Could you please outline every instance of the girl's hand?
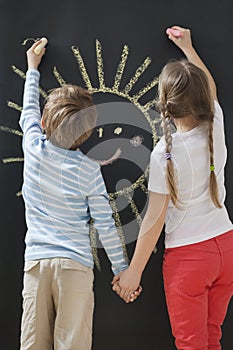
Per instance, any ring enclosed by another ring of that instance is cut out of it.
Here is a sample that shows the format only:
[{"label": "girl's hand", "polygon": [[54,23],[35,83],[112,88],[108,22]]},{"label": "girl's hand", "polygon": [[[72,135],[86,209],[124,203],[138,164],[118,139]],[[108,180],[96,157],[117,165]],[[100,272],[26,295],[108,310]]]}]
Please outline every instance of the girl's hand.
[{"label": "girl's hand", "polygon": [[141,274],[134,270],[133,270],[129,267],[128,269],[123,271],[119,274],[113,278],[112,285],[113,285],[112,289],[127,303],[134,301],[140,294],[142,290],[141,285],[140,287]]},{"label": "girl's hand", "polygon": [[27,57],[28,69],[38,69],[38,67],[44,54],[46,49],[44,48],[42,49],[40,54],[39,55],[34,53],[35,48],[40,44],[41,44],[41,40],[39,40],[34,43],[28,51],[27,49]]},{"label": "girl's hand", "polygon": [[169,33],[167,33],[169,39],[175,43],[183,52],[185,52],[193,48],[192,47],[191,33],[189,29],[186,29],[178,26],[174,26],[170,28],[173,29],[174,29],[180,32],[182,36],[178,37],[174,36],[172,33],[172,31],[169,31]]}]

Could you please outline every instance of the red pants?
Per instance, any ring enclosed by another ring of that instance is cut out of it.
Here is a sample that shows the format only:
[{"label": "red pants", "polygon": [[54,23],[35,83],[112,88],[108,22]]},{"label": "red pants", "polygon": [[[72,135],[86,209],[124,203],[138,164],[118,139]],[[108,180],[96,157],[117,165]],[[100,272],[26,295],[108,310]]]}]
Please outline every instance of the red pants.
[{"label": "red pants", "polygon": [[228,305],[233,294],[233,230],[219,236],[203,242],[175,248],[170,248],[165,250],[163,268],[164,285],[169,315],[173,334],[175,338],[176,346],[178,350],[217,350],[221,349],[220,341],[221,337],[221,327],[227,312]]}]

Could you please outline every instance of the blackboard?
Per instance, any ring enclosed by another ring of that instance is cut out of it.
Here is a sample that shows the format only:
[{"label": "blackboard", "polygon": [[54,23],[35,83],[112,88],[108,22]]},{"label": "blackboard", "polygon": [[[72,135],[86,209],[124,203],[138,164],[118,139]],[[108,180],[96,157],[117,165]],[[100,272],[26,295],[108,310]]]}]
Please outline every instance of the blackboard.
[{"label": "blackboard", "polygon": [[[226,137],[229,151],[226,171],[227,205],[230,216],[233,220],[233,185],[231,178],[233,167],[233,159],[231,131],[232,123],[232,84],[233,78],[232,63],[233,59],[232,36],[233,32],[232,17],[233,4],[231,0],[193,1],[178,0],[144,1],[105,1],[73,1],[60,2],[52,0],[36,2],[30,1],[0,0],[0,34],[1,38],[0,75],[0,142],[1,218],[0,273],[1,283],[0,300],[0,343],[1,349],[17,350],[19,346],[21,307],[21,298],[25,226],[23,200],[17,194],[21,189],[23,168],[20,130],[18,124],[19,114],[18,107],[22,105],[22,97],[24,80],[17,69],[23,73],[26,69],[25,51],[28,46],[21,45],[24,39],[31,37],[35,38],[46,36],[49,40],[46,56],[41,66],[41,85],[45,92],[59,84],[53,73],[55,66],[67,82],[86,86],[72,50],[73,45],[80,50],[94,87],[98,86],[99,80],[96,59],[96,39],[100,46],[104,65],[104,75],[106,86],[112,86],[118,65],[125,45],[129,48],[128,57],[120,86],[126,86],[139,66],[150,56],[151,62],[132,88],[132,94],[137,93],[156,77],[165,63],[171,58],[177,58],[182,56],[179,50],[166,39],[165,28],[175,24],[190,28],[193,34],[193,43],[213,74],[217,83],[219,99],[225,113]],[[161,270],[163,247],[163,234],[159,241],[157,254],[152,256],[143,276],[143,294],[133,305],[125,305],[111,290],[110,283],[112,276],[109,264],[103,250],[98,251],[103,271],[96,270],[95,288],[96,296],[93,350],[140,349],[157,349],[168,350],[175,349],[168,319],[162,283]],[[233,339],[231,330],[233,307],[231,302],[223,328],[223,350],[231,350]],[[95,96],[95,103],[118,102],[124,98],[110,93],[100,93]],[[139,101],[144,104],[156,96],[156,85]],[[135,242],[131,242],[127,245],[128,255],[132,255]],[[107,184],[111,188],[111,180]],[[148,147],[153,147],[149,141]],[[107,169],[105,175],[109,175]]]}]

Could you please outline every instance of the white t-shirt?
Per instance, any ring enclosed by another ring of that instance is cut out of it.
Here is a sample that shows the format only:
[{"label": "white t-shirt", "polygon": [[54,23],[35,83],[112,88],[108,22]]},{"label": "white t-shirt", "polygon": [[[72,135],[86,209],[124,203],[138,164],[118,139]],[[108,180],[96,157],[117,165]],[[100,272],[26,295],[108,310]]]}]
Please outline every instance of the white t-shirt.
[{"label": "white t-shirt", "polygon": [[[171,154],[174,166],[177,173],[178,197],[183,204],[179,204],[179,208],[175,207],[170,200],[165,220],[165,248],[171,248],[196,243],[212,238],[233,229],[233,225],[229,219],[227,211],[224,205],[225,196],[224,177],[224,167],[226,162],[227,154],[225,143],[223,116],[222,110],[219,104],[215,100],[214,132],[213,130],[214,150],[214,157],[215,173],[217,177],[220,201],[224,206],[220,209],[216,208],[210,197],[209,188],[210,163],[209,156],[208,130],[206,126],[200,125],[185,133],[177,132],[172,135],[172,149]],[[149,191],[158,193],[167,194],[169,193],[166,181],[166,175],[165,140],[163,136],[154,149],[151,155],[149,180],[148,187]]]}]

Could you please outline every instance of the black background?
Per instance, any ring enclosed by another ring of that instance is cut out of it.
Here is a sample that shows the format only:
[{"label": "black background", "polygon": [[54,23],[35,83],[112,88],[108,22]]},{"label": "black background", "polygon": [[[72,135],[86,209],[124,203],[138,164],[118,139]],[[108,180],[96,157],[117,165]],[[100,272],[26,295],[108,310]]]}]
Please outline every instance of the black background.
[{"label": "black background", "polygon": [[[53,66],[57,66],[67,82],[84,85],[71,49],[72,44],[79,47],[83,56],[94,86],[97,84],[95,53],[95,38],[99,39],[103,45],[106,82],[111,85],[120,56],[123,44],[129,45],[130,55],[123,79],[123,83],[128,81],[138,67],[147,56],[152,57],[152,63],[135,86],[135,91],[141,88],[160,72],[163,65],[171,58],[181,57],[179,50],[168,41],[164,32],[167,27],[176,24],[191,28],[193,35],[193,43],[213,74],[217,83],[219,99],[225,113],[226,136],[229,150],[228,161],[226,169],[227,205],[231,219],[233,216],[233,194],[232,169],[233,165],[232,114],[233,54],[232,41],[233,28],[232,21],[233,5],[231,0],[213,0],[197,1],[177,0],[143,1],[139,0],[129,1],[113,1],[109,0],[89,1],[72,0],[62,1],[4,1],[0,0],[0,124],[18,130],[19,113],[7,106],[7,99],[22,105],[23,80],[11,71],[11,64],[26,71],[25,47],[20,45],[25,38],[46,36],[49,40],[46,56],[40,68],[41,74],[41,86],[46,90],[58,85],[52,73]],[[133,305],[126,305],[111,292],[110,283],[112,276],[109,264],[104,253],[100,251],[103,272],[96,271],[96,280],[95,284],[96,298],[93,350],[146,349],[170,350],[175,349],[167,315],[162,283],[161,271],[163,244],[163,236],[160,237],[158,254],[152,256],[143,276],[144,293]],[[25,226],[23,201],[14,194],[21,189],[22,179],[22,163],[4,164],[0,162],[1,199],[0,208],[1,212],[0,277],[0,350],[18,350],[21,310],[21,297]],[[22,157],[21,137],[0,131],[0,159],[11,157]],[[233,341],[232,330],[233,305],[231,304],[223,328],[223,350],[231,350]],[[129,256],[133,254],[134,242],[128,245]]]}]

